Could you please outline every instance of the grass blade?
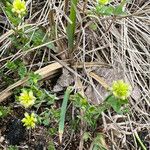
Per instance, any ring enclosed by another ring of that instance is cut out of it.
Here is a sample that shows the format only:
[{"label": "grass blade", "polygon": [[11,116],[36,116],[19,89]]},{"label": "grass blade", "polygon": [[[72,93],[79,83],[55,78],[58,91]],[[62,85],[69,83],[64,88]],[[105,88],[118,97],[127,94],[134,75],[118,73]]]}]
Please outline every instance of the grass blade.
[{"label": "grass blade", "polygon": [[59,139],[61,144],[62,142],[62,137],[64,130],[65,117],[66,113],[67,105],[70,94],[72,92],[72,88],[70,87],[68,87],[65,93],[62,105],[61,110],[60,116],[59,127]]},{"label": "grass blade", "polygon": [[137,132],[134,133],[134,134],[142,149],[143,150],[147,150],[147,149],[141,140]]},{"label": "grass blade", "polygon": [[72,23],[68,22],[67,31],[68,45],[69,50],[69,54],[71,54],[73,50],[74,44],[74,38],[76,23],[76,8],[78,0],[71,0],[71,5],[69,19],[70,19]]}]

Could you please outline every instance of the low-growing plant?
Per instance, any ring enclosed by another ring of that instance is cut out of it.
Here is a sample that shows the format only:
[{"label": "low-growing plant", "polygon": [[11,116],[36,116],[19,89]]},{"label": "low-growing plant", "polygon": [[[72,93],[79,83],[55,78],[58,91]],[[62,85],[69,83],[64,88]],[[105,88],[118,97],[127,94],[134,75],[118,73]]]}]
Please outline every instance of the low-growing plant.
[{"label": "low-growing plant", "polygon": [[20,79],[24,78],[27,74],[27,69],[24,63],[19,59],[16,60],[12,62],[13,61],[8,61],[6,65],[6,68],[10,70],[15,73],[17,73]]},{"label": "low-growing plant", "polygon": [[124,80],[117,80],[119,81],[114,81],[108,92],[111,94],[105,99],[103,103],[97,106],[94,105],[89,103],[86,98],[82,97],[81,94],[77,93],[71,97],[71,98],[73,102],[75,107],[83,110],[84,114],[82,117],[79,113],[78,116],[78,118],[82,119],[90,126],[94,128],[95,128],[97,124],[96,124],[98,119],[102,112],[103,112],[109,109],[113,108],[114,111],[119,114],[127,112],[127,110],[124,106],[129,103],[127,98],[130,96],[131,92],[131,86],[123,81]]},{"label": "low-growing plant", "polygon": [[4,118],[7,117],[7,114],[8,116],[11,112],[11,108],[9,107],[4,106],[0,106],[0,118]]},{"label": "low-growing plant", "polygon": [[[53,108],[48,109],[50,108],[45,108],[42,113],[38,115],[38,118],[39,124],[49,127],[50,127],[50,125],[56,122],[57,123],[58,123],[60,116],[60,109],[56,108],[58,109],[51,107]],[[51,128],[53,128],[52,126]]]},{"label": "low-growing plant", "polygon": [[[25,108],[26,111],[22,120],[22,121],[24,125],[27,129],[31,129],[34,128],[37,123],[41,124],[45,126],[49,126],[53,119],[54,121],[58,120],[59,116],[59,112],[58,108],[57,110],[52,107],[53,108],[47,108],[47,107],[51,107],[51,105],[54,105],[55,100],[59,99],[55,96],[55,95],[44,89],[40,88],[38,81],[40,80],[40,76],[41,75],[30,72],[32,73],[28,73],[28,81],[26,85],[23,89],[17,90],[15,94],[17,103],[18,103]],[[44,111],[38,115],[34,112],[33,113],[32,108],[36,109],[36,112],[38,112],[39,108],[43,106],[41,105],[46,103],[46,108],[42,110]]]}]

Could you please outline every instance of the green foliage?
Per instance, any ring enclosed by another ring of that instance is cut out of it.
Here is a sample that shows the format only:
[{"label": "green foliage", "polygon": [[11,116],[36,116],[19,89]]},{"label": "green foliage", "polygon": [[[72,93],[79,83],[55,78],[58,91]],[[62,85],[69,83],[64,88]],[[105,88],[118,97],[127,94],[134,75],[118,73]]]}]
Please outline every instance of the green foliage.
[{"label": "green foliage", "polygon": [[2,0],[0,3],[1,3],[6,6],[7,3],[12,3],[14,1],[12,0]]},{"label": "green foliage", "polygon": [[41,78],[42,77],[38,74],[33,72],[29,72],[31,73],[28,73],[28,79],[29,77],[28,83],[30,86],[35,85],[37,85],[38,82]]},{"label": "green foliage", "polygon": [[97,4],[94,11],[98,14],[102,15],[111,16],[111,15],[118,16],[126,15],[126,12],[124,11],[124,7],[127,2],[126,0],[123,0],[120,4],[116,6],[112,6],[108,4],[109,5],[105,5],[104,3],[104,5],[99,3]]},{"label": "green foliage", "polygon": [[7,68],[14,71],[17,70],[17,66],[18,67],[16,63],[17,62],[14,62],[8,61],[6,65]]},{"label": "green foliage", "polygon": [[48,146],[48,150],[56,150],[54,144],[54,142],[53,141],[49,141]]},{"label": "green foliage", "polygon": [[[14,47],[14,49],[18,49],[17,50],[21,49],[25,51],[36,46],[43,44],[50,41],[50,38],[49,37],[42,28],[43,27],[37,27],[33,30],[30,30],[29,26],[27,26],[23,27],[24,28],[18,30],[18,29],[15,30],[15,34],[10,37],[10,39]],[[55,49],[55,47],[53,43],[51,43],[46,46],[47,47],[53,50]]]},{"label": "green foliage", "polygon": [[83,97],[78,93],[76,93],[76,94],[72,96],[72,100],[75,107],[80,109],[84,111],[84,115],[82,117],[79,113],[78,116],[78,118],[82,119],[85,122],[90,126],[94,128],[96,127],[97,117],[98,119],[99,114],[99,110],[97,106],[93,105],[88,103],[87,99]]},{"label": "green foliage", "polygon": [[10,145],[10,147],[9,145],[7,149],[10,150],[18,150],[18,147],[16,146]]},{"label": "green foliage", "polygon": [[116,6],[113,12],[114,15],[117,16],[122,15],[126,15],[126,12],[125,14],[123,7],[125,6],[121,4],[117,6]]},{"label": "green foliage", "polygon": [[9,113],[10,115],[11,109],[12,108],[4,106],[0,106],[0,118],[3,118],[6,117]]},{"label": "green foliage", "polygon": [[118,113],[123,113],[123,111],[121,109],[122,106],[126,104],[128,104],[128,100],[127,99],[123,100],[124,99],[119,99],[115,97],[113,95],[109,96],[106,100],[106,101],[114,110],[115,111]]},{"label": "green foliage", "polygon": [[18,60],[11,62],[12,61],[8,61],[6,65],[7,69],[9,69],[13,71],[18,72],[18,74],[21,79],[25,77],[27,74],[27,69],[23,62],[20,61],[22,60]]},{"label": "green foliage", "polygon": [[58,99],[55,94],[51,94],[50,92],[45,90],[46,89],[41,89],[38,87],[32,86],[32,88],[30,88],[34,91],[36,98],[37,98],[34,106],[38,108],[44,103],[46,103],[47,106],[54,104],[55,100],[57,100]]},{"label": "green foliage", "polygon": [[78,93],[75,94],[71,97],[74,105],[77,108],[83,110],[84,114],[82,117],[79,113],[78,116],[78,118],[82,119],[83,121],[87,123],[88,126],[95,128],[97,124],[97,121],[102,112],[103,112],[111,108],[113,108],[115,112],[120,113],[118,114],[127,113],[128,111],[128,109],[123,109],[122,107],[126,104],[128,104],[128,100],[126,99],[119,99],[112,95],[108,96],[105,101],[101,104],[97,106],[94,105],[87,102],[89,101],[85,100],[87,99],[83,97]]},{"label": "green foliage", "polygon": [[[44,27],[37,27],[33,30],[29,30],[28,31],[29,27],[27,27],[23,30],[26,30],[22,33],[26,36],[26,38],[30,40],[30,46],[33,47],[37,46],[50,41],[50,40],[49,36],[45,33],[46,31],[42,28]],[[54,49],[55,48],[53,43],[49,44],[46,46],[51,49]]]},{"label": "green foliage", "polygon": [[60,109],[56,109],[52,108],[48,109],[50,108],[45,108],[45,109],[38,117],[39,124],[43,124],[44,126],[48,126],[49,127],[52,123],[57,122],[58,122],[58,121],[60,117]]},{"label": "green foliage", "polygon": [[20,65],[19,63],[18,73],[21,79],[23,79],[27,74],[27,70],[26,66],[22,63]]},{"label": "green foliage", "polygon": [[108,15],[109,16],[114,14],[115,8],[113,6],[109,6],[97,5],[96,7],[96,11],[95,9],[96,13],[103,15],[107,15],[106,16]]}]

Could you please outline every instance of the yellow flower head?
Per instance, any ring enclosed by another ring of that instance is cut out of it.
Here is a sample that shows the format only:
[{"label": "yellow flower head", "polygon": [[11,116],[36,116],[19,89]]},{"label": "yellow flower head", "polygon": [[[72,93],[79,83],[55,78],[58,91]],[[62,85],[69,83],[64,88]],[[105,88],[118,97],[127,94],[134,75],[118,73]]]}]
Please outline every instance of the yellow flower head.
[{"label": "yellow flower head", "polygon": [[18,99],[19,99],[20,104],[24,106],[26,108],[30,107],[31,106],[35,103],[36,97],[34,97],[33,92],[30,90],[31,91],[23,90]]},{"label": "yellow flower head", "polygon": [[112,87],[112,92],[115,97],[122,99],[126,99],[131,93],[131,86],[127,83],[126,83],[122,80],[117,80],[119,81],[114,81]]},{"label": "yellow flower head", "polygon": [[98,0],[99,4],[104,5],[108,4],[109,2],[109,0]]},{"label": "yellow flower head", "polygon": [[14,0],[13,3],[13,5],[12,12],[17,13],[20,18],[22,18],[20,17],[26,13],[26,5],[24,0]]},{"label": "yellow flower head", "polygon": [[34,113],[30,113],[32,114],[30,116],[26,111],[24,115],[25,117],[21,120],[24,125],[24,127],[25,125],[27,129],[35,128],[35,123],[36,125],[37,120]]}]

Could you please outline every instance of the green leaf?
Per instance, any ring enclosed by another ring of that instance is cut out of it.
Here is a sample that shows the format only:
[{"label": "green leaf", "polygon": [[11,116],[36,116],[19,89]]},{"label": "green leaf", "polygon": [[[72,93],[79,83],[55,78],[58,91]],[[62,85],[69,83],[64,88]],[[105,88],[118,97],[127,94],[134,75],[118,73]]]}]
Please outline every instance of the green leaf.
[{"label": "green leaf", "polygon": [[18,150],[19,148],[17,146],[9,145],[7,149],[8,150]]},{"label": "green leaf", "polygon": [[122,0],[120,4],[121,5],[116,6],[116,8],[114,10],[114,15],[118,16],[121,15],[126,15],[128,13],[124,12],[124,7],[127,2],[126,0]]},{"label": "green leaf", "polygon": [[72,88],[70,87],[68,87],[65,93],[63,101],[61,108],[61,111],[59,125],[59,134],[60,144],[62,141],[62,137],[64,130],[65,117],[66,113],[67,105],[70,94],[72,92]]},{"label": "green leaf", "polygon": [[[36,29],[35,30],[31,32],[27,32],[26,34],[28,38],[32,37],[31,42],[33,47],[34,46],[38,46],[39,45],[50,41],[50,37],[49,39],[48,34],[47,36],[45,32],[47,31],[45,31],[41,28],[38,28]],[[46,46],[47,47],[53,50],[54,52],[56,49],[54,45],[54,43],[51,43]]]},{"label": "green leaf", "polygon": [[122,15],[124,13],[123,8],[123,6],[122,5],[118,5],[114,10],[113,14],[114,12],[114,15],[119,16],[117,15]]},{"label": "green leaf", "polygon": [[105,15],[109,15],[107,16],[112,15],[114,14],[114,9],[116,9],[112,6],[107,6],[100,5],[96,6],[96,11],[98,14]]},{"label": "green leaf", "polygon": [[88,111],[92,114],[96,114],[94,113],[98,112],[96,107],[94,106],[89,106]]},{"label": "green leaf", "polygon": [[55,100],[59,100],[58,99],[55,94],[52,94],[48,91],[44,89],[44,91],[43,91],[45,94],[45,99],[47,103],[47,105],[49,105],[54,104]]},{"label": "green leaf", "polygon": [[98,0],[99,4],[101,5],[105,5],[109,3],[109,0]]},{"label": "green leaf", "polygon": [[40,124],[41,126],[42,122],[42,117],[38,116],[37,115],[37,120],[38,124]]},{"label": "green leaf", "polygon": [[113,96],[111,96],[107,99],[108,105],[109,103],[114,110],[115,111],[118,113],[120,112],[121,106],[120,100],[119,100]]},{"label": "green leaf", "polygon": [[50,120],[48,119],[44,119],[43,124],[46,126],[50,125]]},{"label": "green leaf", "polygon": [[6,68],[10,69],[10,70],[18,72],[18,74],[22,80],[23,76],[24,78],[26,74],[27,76],[27,69],[23,62],[20,61],[22,60],[16,60],[12,62],[10,61],[8,61],[6,65]]},{"label": "green leaf", "polygon": [[0,110],[0,118],[3,114]]},{"label": "green leaf", "polygon": [[112,6],[107,6],[107,7],[104,12],[104,15],[113,15],[114,9],[114,7]]},{"label": "green leaf", "polygon": [[76,24],[76,9],[78,0],[71,0],[71,5],[69,19],[70,19],[72,23],[68,22],[67,31],[68,45],[68,47],[70,51],[70,53],[73,51],[74,43],[75,30]]},{"label": "green leaf", "polygon": [[8,61],[6,65],[7,68],[14,71],[15,70],[17,69],[17,66],[15,62]]},{"label": "green leaf", "polygon": [[21,79],[24,78],[27,73],[27,69],[25,65],[23,63],[21,64],[20,64],[18,69],[18,73]]},{"label": "green leaf", "polygon": [[123,100],[124,99],[119,99],[115,97],[112,95],[110,96],[106,99],[106,103],[108,103],[114,110],[115,111],[118,113],[122,113],[121,108],[123,105],[128,104],[128,100],[127,99]]},{"label": "green leaf", "polygon": [[36,85],[41,78],[41,77],[38,73],[30,72],[28,76],[29,78],[28,83],[31,85]]},{"label": "green leaf", "polygon": [[48,150],[56,150],[55,147],[54,142],[53,141],[49,141],[48,144]]}]

